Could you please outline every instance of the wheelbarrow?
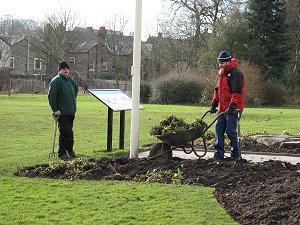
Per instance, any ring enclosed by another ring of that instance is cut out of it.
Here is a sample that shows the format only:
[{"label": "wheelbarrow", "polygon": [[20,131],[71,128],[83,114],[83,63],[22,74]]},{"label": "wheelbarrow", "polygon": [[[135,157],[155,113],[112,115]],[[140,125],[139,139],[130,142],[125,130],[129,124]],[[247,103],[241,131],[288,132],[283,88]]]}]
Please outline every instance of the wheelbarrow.
[{"label": "wheelbarrow", "polygon": [[[157,163],[166,164],[170,162],[172,158],[172,151],[180,147],[184,152],[184,153],[189,154],[194,153],[198,157],[204,157],[207,152],[207,148],[205,134],[207,131],[215,122],[221,115],[226,114],[224,112],[217,115],[211,123],[202,125],[204,126],[189,129],[175,133],[166,134],[160,135],[155,135],[161,142],[154,144],[150,150],[149,157],[151,159],[155,159]],[[203,151],[200,155],[195,149],[194,142],[198,139],[202,139],[203,147]],[[210,111],[206,111],[201,118],[202,121],[204,118]]]}]

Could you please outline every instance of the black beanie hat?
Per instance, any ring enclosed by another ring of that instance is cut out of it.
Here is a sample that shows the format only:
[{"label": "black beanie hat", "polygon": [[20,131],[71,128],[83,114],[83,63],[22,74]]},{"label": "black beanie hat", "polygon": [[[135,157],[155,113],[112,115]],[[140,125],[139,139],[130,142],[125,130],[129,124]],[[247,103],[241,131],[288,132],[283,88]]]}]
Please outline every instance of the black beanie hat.
[{"label": "black beanie hat", "polygon": [[218,61],[221,62],[227,62],[231,61],[231,57],[226,51],[222,51],[219,55],[218,57]]},{"label": "black beanie hat", "polygon": [[70,68],[66,61],[63,61],[59,63],[58,66],[58,71],[59,71],[63,68]]}]

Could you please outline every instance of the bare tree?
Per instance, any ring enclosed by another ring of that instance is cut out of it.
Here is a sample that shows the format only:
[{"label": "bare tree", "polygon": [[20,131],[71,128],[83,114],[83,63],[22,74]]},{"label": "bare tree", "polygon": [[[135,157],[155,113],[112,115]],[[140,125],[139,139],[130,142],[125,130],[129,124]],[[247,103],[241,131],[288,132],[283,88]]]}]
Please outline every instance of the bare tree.
[{"label": "bare tree", "polygon": [[161,37],[156,38],[150,38],[149,42],[153,44],[153,58],[157,65],[154,70],[158,73],[165,73],[168,69],[173,69],[177,71],[182,70],[197,68],[200,57],[209,50],[209,40],[215,24],[220,20],[226,19],[231,9],[240,8],[242,1],[238,0],[175,0],[164,0],[170,3],[170,11],[167,19],[158,21],[161,33]]},{"label": "bare tree", "polygon": [[47,20],[45,21],[44,25],[38,28],[34,33],[31,38],[31,46],[34,52],[44,65],[47,65],[47,69],[46,73],[51,73],[56,71],[56,66],[59,61],[67,59],[69,54],[75,47],[78,42],[81,38],[78,31],[76,29],[79,25],[76,20],[76,15],[70,10],[63,10],[58,13],[56,13],[47,16]]},{"label": "bare tree", "polygon": [[290,36],[292,53],[291,68],[292,68],[290,76],[289,89],[292,95],[294,91],[297,83],[300,84],[300,0],[288,0],[287,3],[288,19],[289,28],[289,32]]},{"label": "bare tree", "polygon": [[[128,68],[128,62],[127,62],[130,58],[132,54],[133,46],[133,36],[124,34],[129,19],[127,17],[120,15],[116,15],[107,22],[105,27],[100,28],[98,35],[98,43],[110,52],[110,59],[107,74],[110,78],[118,80],[119,79],[129,78],[130,72]],[[101,54],[104,55],[104,53]]]},{"label": "bare tree", "polygon": [[183,34],[191,35],[199,38],[203,40],[202,33],[208,31],[213,31],[214,24],[221,19],[226,19],[227,15],[233,8],[240,7],[243,1],[239,0],[167,0],[172,3],[171,8],[172,19],[174,26],[183,28],[181,30]]},{"label": "bare tree", "polygon": [[1,68],[6,67],[8,67],[10,63],[9,64],[10,50],[10,46],[11,40],[13,35],[11,34],[13,33],[11,23],[12,25],[12,20],[9,18],[1,18],[0,25],[0,66]]},{"label": "bare tree", "polygon": [[29,47],[29,42],[32,31],[38,24],[34,20],[15,19],[11,16],[6,16],[3,18],[1,18],[0,25],[0,50],[1,54],[0,59],[0,67],[2,68],[11,69],[10,74],[18,76],[29,76],[29,53],[28,55]]},{"label": "bare tree", "polygon": [[193,46],[193,42],[189,39],[179,38],[175,38],[168,36],[168,32],[167,27],[169,26],[165,26],[162,28],[163,32],[159,33],[158,37],[150,37],[147,42],[152,45],[152,52],[151,52],[153,60],[154,65],[152,66],[153,70],[152,71],[154,77],[160,74],[164,74],[171,70],[179,71],[184,70],[195,67],[197,64],[197,60],[195,56],[196,52]]},{"label": "bare tree", "polygon": [[11,46],[15,44],[17,42],[25,38],[30,34],[29,29],[30,31],[30,27],[34,27],[37,24],[33,21],[29,20],[24,20],[16,19],[9,15],[7,15],[0,19],[0,66],[1,68],[5,67],[9,67],[13,65],[10,59],[11,55]]}]

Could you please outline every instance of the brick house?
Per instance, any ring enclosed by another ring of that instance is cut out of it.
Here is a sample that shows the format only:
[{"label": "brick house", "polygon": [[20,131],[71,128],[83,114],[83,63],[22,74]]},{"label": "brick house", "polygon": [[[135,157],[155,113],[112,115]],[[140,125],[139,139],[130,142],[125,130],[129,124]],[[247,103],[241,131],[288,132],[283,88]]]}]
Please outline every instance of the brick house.
[{"label": "brick house", "polygon": [[[101,26],[98,31],[90,27],[86,28],[78,28],[78,30],[81,34],[81,38],[81,42],[75,45],[75,49],[69,53],[69,62],[73,67],[73,71],[77,73],[80,78],[90,81],[93,79],[101,79],[106,78],[108,74],[114,79],[130,79],[131,75],[131,67],[133,63],[133,36],[127,36],[122,34],[121,32],[108,30]],[[144,42],[142,42],[141,63],[142,69],[141,73],[142,79],[145,72],[142,68],[146,62],[149,55],[150,51]],[[86,40],[84,43],[82,40]]]},{"label": "brick house", "polygon": [[1,36],[0,37],[0,67],[2,68],[9,67],[10,65],[10,57],[11,53],[10,48],[11,45],[9,39],[7,37]]},{"label": "brick house", "polygon": [[[127,36],[120,32],[108,30],[104,27],[100,27],[98,30],[91,27],[83,28],[74,28],[78,33],[80,38],[76,41],[70,43],[71,48],[63,59],[69,63],[71,70],[71,74],[82,87],[85,82],[93,83],[95,79],[105,79],[110,78],[118,80],[130,79],[131,75],[131,67],[133,63],[133,36]],[[56,73],[57,62],[52,62],[49,60],[41,59],[36,51],[34,51],[29,40],[24,36],[15,38],[5,42],[7,51],[9,52],[9,59],[3,67],[10,67],[10,78],[26,78],[45,80],[47,84]],[[141,72],[142,79],[145,73],[144,66],[151,50],[142,41]],[[44,30],[49,32],[49,25],[47,25]],[[1,38],[0,41],[4,42]]]},{"label": "brick house", "polygon": [[[40,59],[36,56],[34,52],[30,50],[30,43],[25,36],[20,36],[16,37],[11,37],[7,38],[6,42],[9,50],[5,50],[6,52],[4,57],[1,57],[1,69],[9,69],[11,78],[36,78],[41,80],[42,76],[46,76],[46,67],[42,63]],[[2,46],[0,51],[6,49]]]}]

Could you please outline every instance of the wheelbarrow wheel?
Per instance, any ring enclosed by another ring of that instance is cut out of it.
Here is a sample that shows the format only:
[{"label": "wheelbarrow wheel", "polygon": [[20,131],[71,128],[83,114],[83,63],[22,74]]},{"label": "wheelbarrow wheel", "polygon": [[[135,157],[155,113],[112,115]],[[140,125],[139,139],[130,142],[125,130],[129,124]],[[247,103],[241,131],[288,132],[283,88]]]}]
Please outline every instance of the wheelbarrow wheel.
[{"label": "wheelbarrow wheel", "polygon": [[164,143],[158,143],[154,145],[150,150],[149,156],[150,158],[154,158],[159,164],[166,164],[170,162],[172,158],[172,151],[170,146]]}]

